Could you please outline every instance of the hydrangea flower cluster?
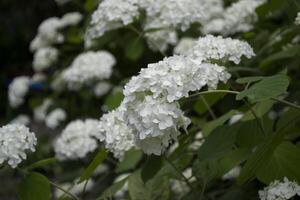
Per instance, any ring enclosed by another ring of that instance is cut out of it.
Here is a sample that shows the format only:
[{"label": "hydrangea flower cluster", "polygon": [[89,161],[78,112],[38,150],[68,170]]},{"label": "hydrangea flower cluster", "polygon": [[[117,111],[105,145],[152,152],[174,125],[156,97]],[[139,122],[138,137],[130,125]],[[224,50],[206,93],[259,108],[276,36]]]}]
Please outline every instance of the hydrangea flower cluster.
[{"label": "hydrangea flower cluster", "polygon": [[34,109],[34,119],[38,121],[40,121],[40,122],[45,120],[47,116],[47,112],[49,108],[53,103],[54,102],[50,99],[48,98],[44,100],[41,105],[40,105]]},{"label": "hydrangea flower cluster", "polygon": [[102,80],[107,79],[111,76],[112,72],[112,67],[115,65],[116,61],[113,55],[106,51],[99,51],[95,52],[89,51],[78,55],[73,62],[70,67],[65,70],[62,75],[63,79],[68,85],[69,89],[75,89],[86,83],[88,83],[94,80]]},{"label": "hydrangea flower cluster", "polygon": [[30,132],[28,128],[23,125],[19,124],[9,124],[0,128],[0,164],[4,163],[6,161],[12,168],[16,168],[17,167],[19,163],[26,159],[26,151],[29,150],[33,152],[35,151],[35,147],[37,143],[37,140],[34,133]]},{"label": "hydrangea flower cluster", "polygon": [[175,47],[173,51],[174,54],[177,55],[188,55],[188,54],[191,50],[195,44],[197,40],[193,38],[183,37],[185,38],[181,38],[177,45]]},{"label": "hydrangea flower cluster", "polygon": [[300,25],[300,11],[299,13],[298,11],[297,16],[295,20],[295,24],[297,25]]},{"label": "hydrangea flower cluster", "polygon": [[[130,130],[130,137],[134,135],[134,145],[149,154],[161,155],[166,148],[168,147],[172,140],[176,140],[180,133],[180,129],[186,129],[190,122],[184,115],[177,101],[184,97],[188,97],[190,92],[200,91],[204,86],[212,89],[216,89],[219,82],[225,82],[230,78],[230,74],[226,72],[224,67],[209,63],[210,59],[222,60],[226,59],[238,63],[240,62],[240,57],[244,55],[249,58],[254,56],[253,50],[247,43],[236,40],[222,38],[209,35],[209,36],[199,39],[188,55],[177,55],[169,57],[157,63],[149,64],[148,67],[141,70],[139,75],[133,77],[125,86],[123,91],[124,99],[120,107],[116,110],[124,112],[118,115],[119,121],[128,126],[128,128],[120,128],[113,130],[116,123],[114,120],[116,116],[113,112],[106,115],[109,116],[115,116],[110,118],[106,117],[104,124],[109,124],[110,129],[103,130],[104,139],[111,134],[120,135],[126,135],[123,129]],[[113,139],[112,146],[117,144]],[[128,141],[125,139],[121,142]]]},{"label": "hydrangea flower cluster", "polygon": [[8,91],[8,95],[9,103],[11,107],[16,108],[20,106],[20,105],[24,103],[24,98],[28,92],[31,81],[29,77],[25,76],[18,76],[20,77],[16,77],[9,86]]},{"label": "hydrangea flower cluster", "polygon": [[98,127],[98,131],[97,137],[100,141],[104,141],[105,143],[105,147],[114,154],[115,157],[121,159],[124,155],[124,153],[133,147],[134,147],[134,136],[131,129],[127,127],[126,123],[124,120],[124,111],[123,113],[124,108],[121,106],[119,108],[108,113],[103,115],[100,120]]},{"label": "hydrangea flower cluster", "polygon": [[84,120],[77,120],[70,122],[62,132],[62,133],[57,139],[54,144],[54,148],[56,156],[59,160],[70,160],[83,158],[89,153],[94,151],[97,147],[97,141],[96,136],[98,136],[97,132],[98,120],[90,119]]},{"label": "hydrangea flower cluster", "polygon": [[94,87],[94,95],[97,97],[101,97],[106,94],[107,94],[107,93],[112,87],[112,85],[110,83],[106,82],[101,82],[97,83]]},{"label": "hydrangea flower cluster", "polygon": [[253,26],[252,24],[257,20],[257,16],[255,12],[255,9],[266,2],[266,0],[241,0],[237,2],[226,8],[222,15],[223,16],[218,17],[203,24],[202,31],[207,34],[208,33],[217,33],[221,34],[225,36],[233,34],[239,32],[245,32],[251,30]]},{"label": "hydrangea flower cluster", "polygon": [[44,70],[48,68],[57,61],[58,55],[58,51],[56,48],[50,47],[45,47],[37,50],[38,51],[34,54],[33,67],[34,71],[39,72]]},{"label": "hydrangea flower cluster", "polygon": [[29,116],[24,114],[21,114],[19,115],[10,122],[10,124],[18,124],[25,125],[25,126],[29,125],[30,121],[30,117]]},{"label": "hydrangea flower cluster", "polygon": [[67,115],[65,111],[66,110],[64,110],[60,108],[57,108],[55,109],[49,113],[45,119],[45,122],[47,126],[48,127],[52,129],[54,129],[59,126],[60,123],[66,119]]},{"label": "hydrangea flower cluster", "polygon": [[300,196],[300,186],[295,182],[289,181],[288,178],[284,177],[283,182],[278,182],[280,181],[276,180],[273,182],[263,190],[259,191],[259,196],[261,200],[287,200],[297,195]]},{"label": "hydrangea flower cluster", "polygon": [[79,13],[75,12],[73,13],[69,13],[65,14],[62,18],[54,17],[49,18],[43,21],[40,25],[38,29],[38,33],[34,39],[32,41],[30,45],[30,50],[34,52],[35,51],[41,48],[48,47],[54,44],[58,44],[63,42],[64,40],[64,36],[60,31],[64,28],[68,26],[75,25],[81,21],[82,17],[83,16]]}]

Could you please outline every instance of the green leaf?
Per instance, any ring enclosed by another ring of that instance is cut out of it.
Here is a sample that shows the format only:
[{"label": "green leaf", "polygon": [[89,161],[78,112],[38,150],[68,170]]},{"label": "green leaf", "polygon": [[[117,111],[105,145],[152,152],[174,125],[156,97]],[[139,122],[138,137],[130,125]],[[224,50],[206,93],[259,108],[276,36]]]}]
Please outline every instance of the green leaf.
[{"label": "green leaf", "polygon": [[[193,108],[198,113],[196,114],[202,115],[204,113],[208,110],[207,106],[211,107],[221,100],[226,94],[227,93],[212,93],[210,94],[206,94],[202,96],[204,99],[204,100],[202,99],[198,100],[195,104]],[[227,85],[225,85],[217,89],[224,90],[228,90],[229,88],[229,86]],[[200,96],[199,98],[201,98]]]},{"label": "green leaf", "polygon": [[47,178],[41,174],[35,172],[31,172],[27,174],[26,174],[25,178],[22,182],[18,189],[18,196],[20,200],[50,200],[51,198],[51,191],[50,184]]},{"label": "green leaf", "polygon": [[163,163],[162,158],[159,156],[152,155],[150,156],[149,156],[146,162],[143,167],[141,172],[141,176],[142,180],[146,183],[149,179],[153,178],[156,174],[161,168]]},{"label": "green leaf", "polygon": [[264,183],[267,184],[275,180],[279,180],[285,177],[289,178],[291,180],[296,180],[299,184],[300,182],[300,149],[296,146],[293,144],[289,142],[282,142],[276,149],[270,160],[263,165],[257,172],[257,178]]},{"label": "green leaf", "polygon": [[146,186],[142,180],[141,176],[141,172],[139,170],[131,175],[130,176],[128,180],[128,187],[130,196],[132,200],[151,200],[151,197],[150,192],[146,187]]},{"label": "green leaf", "polygon": [[229,118],[238,113],[237,111],[233,110],[231,110],[231,111],[222,116],[215,120],[209,122],[205,124],[205,125],[202,130],[204,136],[208,136],[213,130],[219,126],[223,125]]},{"label": "green leaf", "polygon": [[81,183],[86,180],[90,178],[96,169],[103,161],[107,156],[107,151],[105,149],[101,149],[103,150],[100,150],[94,158],[92,162],[90,164],[84,171],[80,178],[79,182],[77,183]]},{"label": "green leaf", "polygon": [[236,82],[242,84],[247,83],[251,83],[259,81],[265,78],[264,76],[254,76],[250,77],[245,77],[237,79]]},{"label": "green leaf", "polygon": [[52,164],[57,162],[57,159],[55,158],[47,158],[49,159],[44,159],[36,162],[32,164],[25,169],[30,170],[32,170],[33,169],[42,167],[46,165]]},{"label": "green leaf", "polygon": [[[265,100],[267,101],[262,101],[257,103],[257,104],[252,107],[253,112],[254,111],[258,118],[261,118],[271,109],[275,102],[272,100]],[[241,120],[242,121],[246,121],[255,119],[255,117],[252,112],[251,110],[250,110],[246,112]]]},{"label": "green leaf", "polygon": [[278,96],[286,91],[288,87],[289,83],[289,79],[286,75],[282,74],[278,74],[273,76],[267,77],[264,79],[252,85],[250,88],[243,91],[239,93],[236,97],[237,100],[240,100],[246,97],[248,97],[251,101],[255,102],[262,101],[277,97]]},{"label": "green leaf", "polygon": [[107,96],[105,100],[105,104],[108,108],[108,110],[112,110],[118,107],[122,101],[123,99],[123,94],[121,89],[117,88],[113,90],[111,94]]},{"label": "green leaf", "polygon": [[135,38],[130,41],[129,42],[126,47],[125,52],[126,57],[131,60],[135,61],[141,57],[143,53],[145,48],[143,40],[139,37],[140,38]]},{"label": "green leaf", "polygon": [[141,159],[143,155],[143,153],[141,151],[132,149],[126,152],[122,161],[118,163],[117,167],[116,168],[116,173],[118,173],[130,170],[131,169],[135,168],[138,163]]},{"label": "green leaf", "polygon": [[122,189],[122,188],[125,184],[127,180],[127,178],[125,178],[120,181],[115,183],[105,190],[99,198],[96,199],[99,200],[103,200],[112,199],[113,195],[121,189]]},{"label": "green leaf", "polygon": [[277,146],[280,144],[283,138],[283,135],[277,133],[272,136],[263,143],[257,147],[257,148],[254,153],[250,156],[245,165],[242,169],[239,177],[238,178],[238,183],[240,184],[244,183],[249,180],[254,178],[257,171],[270,159]]}]

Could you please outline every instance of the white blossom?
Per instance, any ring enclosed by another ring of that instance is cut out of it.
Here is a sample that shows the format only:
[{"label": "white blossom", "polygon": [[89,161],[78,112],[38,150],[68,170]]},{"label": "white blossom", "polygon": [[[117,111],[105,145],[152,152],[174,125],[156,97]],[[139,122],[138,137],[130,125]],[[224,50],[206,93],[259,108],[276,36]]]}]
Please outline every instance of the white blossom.
[{"label": "white blossom", "polygon": [[103,0],[99,5],[96,11],[92,15],[91,23],[89,28],[87,31],[85,38],[86,42],[94,38],[102,36],[105,32],[116,29],[123,26],[127,25],[133,22],[134,20],[139,14],[138,6],[136,4],[138,0]]},{"label": "white blossom", "polygon": [[65,111],[64,110],[60,108],[57,108],[55,109],[48,114],[45,120],[45,122],[47,126],[48,127],[52,129],[54,129],[59,126],[61,122],[62,122],[66,119],[67,115]]},{"label": "white blossom", "polygon": [[228,38],[224,38],[220,36],[216,36],[208,35],[207,36],[199,38],[194,47],[191,51],[191,56],[198,62],[206,61],[211,59],[216,60],[228,60],[233,62],[236,64],[240,63],[242,55],[248,58],[255,56],[254,52],[250,45],[246,42],[240,40]]},{"label": "white blossom", "polygon": [[129,126],[134,130],[135,140],[135,144],[140,148],[147,154],[161,155],[164,151],[169,145],[172,140],[176,140],[179,134],[180,134],[179,129],[182,128],[186,130],[187,126],[190,124],[190,120],[186,118],[176,102],[172,103],[167,102],[163,99],[155,99],[151,96],[146,96],[145,98],[138,101],[133,104],[128,104],[126,110],[126,117],[128,121]]},{"label": "white blossom", "polygon": [[255,10],[257,7],[265,3],[267,1],[265,0],[239,0],[239,1],[232,4],[232,5],[225,9],[222,16],[218,18],[213,19],[208,22],[203,24],[203,26],[202,31],[207,34],[208,33],[219,33],[226,36],[227,35],[233,34],[239,32],[246,32],[252,29],[253,27],[253,23],[257,21],[257,16]]},{"label": "white blossom", "polygon": [[36,83],[45,81],[47,78],[45,74],[39,72],[37,73],[36,73],[32,76],[31,81],[32,83]]},{"label": "white blossom", "polygon": [[83,53],[76,57],[69,68],[68,68],[63,72],[62,77],[67,84],[70,89],[77,87],[90,82],[94,80],[101,80],[110,78],[112,71],[112,67],[115,65],[116,61],[113,55],[106,51],[99,51],[95,52],[90,51]]},{"label": "white blossom", "polygon": [[30,117],[29,116],[24,114],[21,114],[19,115],[10,122],[10,124],[16,124],[25,125],[25,126],[29,125],[30,121]]},{"label": "white blossom", "polygon": [[270,185],[264,188],[264,190],[259,191],[259,194],[260,200],[287,200],[297,195],[300,196],[300,187],[294,180],[293,182],[288,180],[289,179],[285,177],[283,180],[283,182],[279,182],[278,180],[273,181],[275,182],[270,183]]},{"label": "white blossom", "polygon": [[96,137],[97,133],[98,120],[90,119],[84,120],[77,120],[70,122],[62,132],[62,133],[57,139],[54,144],[54,148],[56,156],[59,160],[71,160],[84,158],[87,154],[94,151],[97,147],[97,141]]},{"label": "white blossom", "polygon": [[34,133],[30,132],[28,128],[23,125],[19,124],[9,124],[0,128],[0,164],[2,164],[6,161],[12,168],[16,168],[19,163],[26,159],[26,151],[29,150],[33,152],[35,151],[35,147],[37,143],[37,140]]},{"label": "white blossom", "polygon": [[113,153],[116,158],[122,159],[124,155],[125,152],[131,149],[134,145],[134,136],[131,129],[129,128],[124,120],[124,113],[122,109],[124,108],[120,107],[119,108],[108,113],[103,115],[100,120],[100,122],[98,128],[99,132],[98,134],[98,138],[100,141],[104,141],[105,145],[105,146],[109,151]]},{"label": "white blossom", "polygon": [[297,16],[295,20],[295,24],[297,25],[300,25],[300,11],[299,13],[298,11]]},{"label": "white blossom", "polygon": [[58,57],[58,51],[56,48],[50,47],[45,47],[37,50],[34,55],[33,66],[34,71],[39,72],[44,70],[50,67],[57,61]]},{"label": "white blossom", "polygon": [[83,17],[81,13],[77,12],[69,12],[71,13],[66,13],[61,19],[62,27],[73,26],[77,25],[81,21]]},{"label": "white blossom", "polygon": [[100,97],[108,93],[109,89],[110,90],[112,86],[110,83],[106,82],[101,82],[97,83],[94,87],[94,94],[96,97]]},{"label": "white blossom", "polygon": [[44,100],[41,105],[38,106],[34,108],[34,112],[33,110],[34,115],[34,119],[38,121],[44,121],[46,119],[47,113],[47,112],[49,108],[53,103],[53,101],[52,100],[47,98],[47,99]]},{"label": "white blossom", "polygon": [[244,114],[240,113],[238,114],[236,114],[232,116],[229,120],[228,124],[231,125],[236,123],[240,121],[244,116]]},{"label": "white blossom", "polygon": [[237,178],[239,176],[241,169],[241,167],[239,166],[237,166],[233,168],[228,172],[224,175],[222,176],[222,180],[229,180]]},{"label": "white blossom", "polygon": [[163,30],[158,30],[151,32],[147,32],[145,35],[145,37],[149,46],[149,48],[153,50],[154,51],[158,51],[165,52],[167,49],[169,45],[175,45],[177,42],[177,35],[176,31],[169,29],[161,29]]},{"label": "white blossom", "polygon": [[9,103],[11,107],[16,108],[20,106],[20,105],[24,103],[24,99],[29,89],[30,84],[31,82],[29,77],[25,76],[18,76],[20,77],[16,77],[9,86],[8,91],[8,95]]},{"label": "white blossom", "polygon": [[175,47],[173,51],[174,54],[179,55],[188,55],[188,54],[191,50],[195,44],[197,40],[193,38],[192,38],[184,37],[186,38],[181,38],[177,45]]}]

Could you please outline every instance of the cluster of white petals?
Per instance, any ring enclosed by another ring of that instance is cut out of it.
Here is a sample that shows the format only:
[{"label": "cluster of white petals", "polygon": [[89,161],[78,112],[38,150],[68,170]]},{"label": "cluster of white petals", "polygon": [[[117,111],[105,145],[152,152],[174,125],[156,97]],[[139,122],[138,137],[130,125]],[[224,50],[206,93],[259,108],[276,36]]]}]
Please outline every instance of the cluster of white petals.
[{"label": "cluster of white petals", "polygon": [[35,51],[41,48],[47,47],[52,45],[55,44],[59,44],[63,42],[64,40],[64,35],[60,31],[68,26],[75,25],[81,21],[82,17],[80,13],[75,12],[73,13],[69,13],[65,14],[62,18],[54,17],[49,18],[43,21],[40,25],[38,29],[38,33],[34,39],[32,41],[30,45],[30,49],[31,51]]},{"label": "cluster of white petals", "polygon": [[112,88],[112,85],[110,83],[106,82],[101,82],[97,83],[94,87],[94,95],[97,97],[101,97],[106,94],[107,94],[110,89]]},{"label": "cluster of white petals", "polygon": [[61,122],[63,122],[66,118],[67,116],[66,111],[60,108],[57,108],[55,109],[48,114],[45,119],[46,126],[52,129],[54,129],[59,126]]},{"label": "cluster of white petals", "polygon": [[175,47],[173,51],[174,54],[179,55],[188,55],[188,54],[191,50],[195,44],[197,40],[193,38],[183,37],[185,38],[181,38],[177,45]]},{"label": "cluster of white petals", "polygon": [[20,105],[24,103],[24,99],[29,89],[31,81],[29,77],[25,76],[18,76],[20,77],[16,77],[9,86],[8,91],[8,95],[9,103],[11,107],[16,108],[20,106]]},{"label": "cluster of white petals", "polygon": [[46,47],[38,49],[34,55],[33,66],[34,71],[39,72],[44,70],[48,68],[57,61],[58,57],[58,51],[56,48],[50,47]]},{"label": "cluster of white petals", "polygon": [[19,124],[9,124],[0,128],[0,164],[4,163],[6,161],[13,168],[17,167],[17,165],[26,159],[26,151],[29,150],[33,152],[35,151],[35,147],[37,143],[37,140],[34,133],[30,132],[28,128],[23,125]]},{"label": "cluster of white petals", "polygon": [[224,35],[228,35],[240,32],[246,32],[252,29],[253,27],[253,23],[257,21],[257,16],[255,10],[257,7],[265,3],[267,1],[265,0],[239,0],[239,1],[232,4],[232,5],[225,9],[225,10],[221,16],[211,20],[206,23],[203,24],[202,31],[207,34],[208,33],[216,33]]},{"label": "cluster of white petals", "polygon": [[135,18],[139,15],[139,8],[137,5],[137,0],[103,0],[99,5],[96,11],[92,15],[91,24],[89,28],[85,37],[86,43],[88,43],[91,39],[102,36],[106,32],[127,25],[133,22]]},{"label": "cluster of white petals", "polygon": [[84,158],[87,154],[94,151],[97,147],[97,138],[96,140],[97,132],[98,120],[92,119],[88,119],[84,120],[77,120],[70,122],[62,132],[62,133],[57,139],[54,144],[54,148],[57,158],[61,160],[71,160]]},{"label": "cluster of white petals", "polygon": [[24,114],[21,114],[19,115],[11,121],[10,120],[10,124],[18,124],[25,125],[25,126],[29,125],[30,121],[30,117],[29,116]]},{"label": "cluster of white petals", "polygon": [[259,191],[259,194],[260,200],[287,200],[297,195],[300,196],[300,187],[294,180],[293,182],[288,180],[289,179],[285,177],[283,181],[283,182],[276,180],[273,182],[263,190]]},{"label": "cluster of white petals", "polygon": [[220,36],[216,36],[208,35],[206,36],[201,38],[197,41],[196,42],[193,49],[192,49],[190,53],[194,60],[197,60],[197,62],[201,62],[207,60],[219,60],[223,61],[223,60],[227,61],[228,60],[233,62],[236,64],[240,63],[242,55],[248,58],[255,56],[255,55],[251,46],[246,42],[240,40],[228,38],[224,38]]},{"label": "cluster of white petals", "polygon": [[124,155],[124,153],[133,147],[134,147],[134,136],[131,129],[127,126],[125,121],[124,120],[124,115],[123,108],[122,106],[117,109],[110,112],[102,116],[99,123],[98,130],[99,131],[97,136],[100,141],[104,141],[105,145],[105,146],[109,151],[113,153],[116,158],[122,159]]},{"label": "cluster of white petals", "polygon": [[295,20],[295,24],[297,25],[300,25],[300,11],[299,13],[298,11],[297,16]]},{"label": "cluster of white petals", "polygon": [[70,66],[62,73],[63,80],[67,83],[69,88],[72,89],[95,80],[101,80],[110,78],[112,71],[113,66],[115,65],[116,61],[113,55],[106,51],[98,51],[96,52],[88,51],[77,56]]},{"label": "cluster of white petals", "polygon": [[53,101],[50,99],[48,98],[44,100],[41,105],[38,106],[34,108],[34,112],[33,110],[34,115],[34,119],[37,121],[44,121],[46,119],[47,113],[48,110],[51,105],[52,105]]}]

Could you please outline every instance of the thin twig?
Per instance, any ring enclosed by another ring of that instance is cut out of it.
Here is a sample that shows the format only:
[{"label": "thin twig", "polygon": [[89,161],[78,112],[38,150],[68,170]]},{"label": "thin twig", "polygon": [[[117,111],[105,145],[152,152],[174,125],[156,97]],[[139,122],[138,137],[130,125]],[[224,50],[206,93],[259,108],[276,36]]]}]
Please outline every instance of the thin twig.
[{"label": "thin twig", "polygon": [[71,193],[60,186],[53,182],[49,180],[49,183],[53,186],[62,191],[66,194],[70,196],[71,197],[76,200],[80,200],[81,199]]},{"label": "thin twig", "polygon": [[285,100],[277,98],[271,98],[272,100],[280,102],[289,106],[297,109],[300,110],[300,106],[298,105]]},{"label": "thin twig", "polygon": [[200,96],[200,97],[204,104],[211,116],[214,120],[217,119],[216,116],[210,106],[207,102],[204,96]]}]

